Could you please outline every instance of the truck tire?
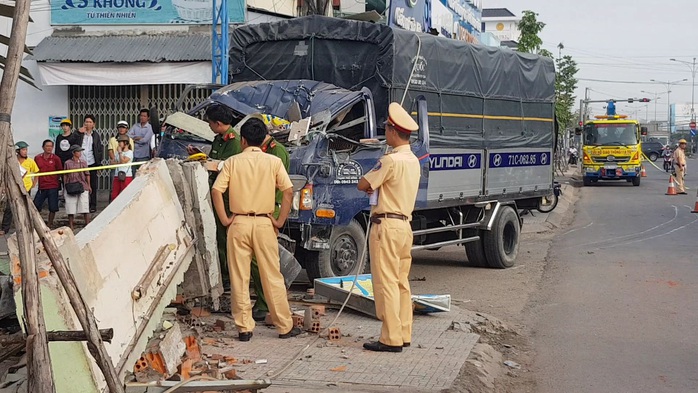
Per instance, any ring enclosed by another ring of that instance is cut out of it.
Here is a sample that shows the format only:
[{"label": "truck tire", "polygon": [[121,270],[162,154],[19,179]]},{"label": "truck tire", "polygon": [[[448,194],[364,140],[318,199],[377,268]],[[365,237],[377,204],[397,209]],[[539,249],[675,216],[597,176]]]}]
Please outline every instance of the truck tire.
[{"label": "truck tire", "polygon": [[641,181],[641,177],[639,176],[637,176],[632,178],[632,185],[635,186],[640,186]]},{"label": "truck tire", "polygon": [[480,239],[476,241],[470,242],[464,244],[465,251],[468,261],[467,265],[474,267],[489,267],[485,254],[483,242],[482,237],[482,231],[478,231],[478,235],[480,236]]},{"label": "truck tire", "polygon": [[592,183],[590,178],[585,176],[583,178],[583,185],[586,186],[591,186]]},{"label": "truck tire", "polygon": [[517,215],[511,206],[505,206],[495,220],[492,230],[483,232],[483,241],[485,256],[487,260],[489,267],[502,269],[512,267],[515,263],[518,252],[520,233],[520,223]]},{"label": "truck tire", "polygon": [[356,273],[360,256],[364,253],[364,262],[362,271],[358,273],[368,272],[370,268],[368,261],[369,258],[366,241],[366,235],[364,229],[356,220],[352,220],[347,226],[341,227],[337,226],[332,228],[332,233],[330,237],[330,249],[317,252],[307,252],[308,257],[305,261],[305,266],[309,279],[312,281],[317,278],[352,275]]}]

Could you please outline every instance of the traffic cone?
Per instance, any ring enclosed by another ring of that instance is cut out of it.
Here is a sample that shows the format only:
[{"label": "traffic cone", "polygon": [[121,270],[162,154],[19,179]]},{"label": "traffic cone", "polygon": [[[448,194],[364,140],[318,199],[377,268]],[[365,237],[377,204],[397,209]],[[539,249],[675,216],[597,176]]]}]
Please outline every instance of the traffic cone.
[{"label": "traffic cone", "polygon": [[698,190],[696,193],[696,200],[693,211],[691,212],[694,213],[698,213]]},{"label": "traffic cone", "polygon": [[647,175],[644,165],[642,165],[641,173],[641,177],[647,177]]},{"label": "traffic cone", "polygon": [[668,189],[666,194],[664,195],[677,195],[676,189],[675,188],[674,177],[670,175],[670,181]]}]

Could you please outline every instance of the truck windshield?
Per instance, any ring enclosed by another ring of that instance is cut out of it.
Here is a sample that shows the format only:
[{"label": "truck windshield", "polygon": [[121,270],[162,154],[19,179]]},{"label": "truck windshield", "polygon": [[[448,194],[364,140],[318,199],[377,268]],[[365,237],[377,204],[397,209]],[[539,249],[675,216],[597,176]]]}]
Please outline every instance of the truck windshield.
[{"label": "truck windshield", "polygon": [[635,145],[638,143],[637,126],[631,123],[629,124],[592,124],[585,127],[585,144],[599,146]]}]

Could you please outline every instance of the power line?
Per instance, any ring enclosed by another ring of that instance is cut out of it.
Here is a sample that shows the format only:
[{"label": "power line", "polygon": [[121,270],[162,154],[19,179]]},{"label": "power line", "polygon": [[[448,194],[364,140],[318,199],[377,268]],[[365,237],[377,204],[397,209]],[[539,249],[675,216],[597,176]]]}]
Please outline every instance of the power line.
[{"label": "power line", "polygon": [[[646,82],[642,81],[631,81],[609,80],[600,79],[584,78],[575,78],[579,81],[595,82],[604,83],[628,84],[651,85],[664,85],[667,83],[657,83],[649,81]],[[681,83],[677,83],[676,86],[692,86],[689,84]]]}]

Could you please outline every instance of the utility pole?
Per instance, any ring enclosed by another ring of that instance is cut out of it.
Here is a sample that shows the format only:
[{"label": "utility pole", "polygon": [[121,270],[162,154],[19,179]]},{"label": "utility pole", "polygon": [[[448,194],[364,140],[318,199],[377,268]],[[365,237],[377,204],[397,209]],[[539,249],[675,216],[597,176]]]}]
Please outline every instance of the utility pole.
[{"label": "utility pole", "polygon": [[12,204],[14,224],[17,229],[17,239],[20,257],[23,312],[26,320],[27,339],[26,343],[28,378],[27,392],[50,393],[55,392],[48,342],[41,301],[40,286],[36,262],[36,252],[34,244],[34,231],[28,212],[29,197],[20,179],[18,162],[14,153],[10,124],[20,72],[30,14],[30,0],[15,0],[11,33],[8,44],[5,68],[0,85],[0,158],[5,170],[4,176],[8,202]]},{"label": "utility pole", "polygon": [[212,83],[215,84],[227,85],[229,78],[228,68],[229,60],[229,25],[227,0],[213,0],[212,15]]},{"label": "utility pole", "polygon": [[[696,118],[694,105],[695,99],[695,81],[697,68],[696,67],[696,57],[694,57],[691,62],[684,61],[675,59],[669,59],[672,61],[680,63],[686,65],[690,68],[692,77],[692,88],[691,109],[690,122],[695,124]],[[694,138],[693,134],[693,130],[691,130],[691,149],[694,150],[695,148]]]},{"label": "utility pole", "polygon": [[678,80],[674,81],[669,81],[665,82],[652,79],[649,81],[653,82],[666,85],[667,92],[668,110],[668,115],[667,113],[668,121],[668,137],[671,141],[672,122],[671,113],[671,99],[670,101],[671,86],[679,84],[679,83],[687,81],[687,79]]}]

